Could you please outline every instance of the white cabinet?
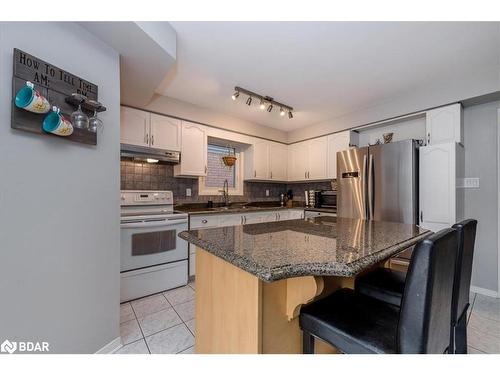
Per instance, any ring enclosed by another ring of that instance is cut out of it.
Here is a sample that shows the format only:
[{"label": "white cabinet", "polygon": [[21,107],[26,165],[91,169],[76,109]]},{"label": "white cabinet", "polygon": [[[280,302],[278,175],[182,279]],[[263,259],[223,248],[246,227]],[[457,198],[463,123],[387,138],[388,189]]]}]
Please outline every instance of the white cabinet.
[{"label": "white cabinet", "polygon": [[270,180],[285,181],[287,180],[287,162],[288,156],[287,145],[271,142],[269,145],[269,164]]},{"label": "white cabinet", "polygon": [[327,137],[321,137],[307,141],[308,145],[308,162],[307,179],[313,180],[326,179],[327,177]]},{"label": "white cabinet", "polygon": [[457,179],[463,178],[464,164],[464,154],[463,145],[453,142],[439,144],[421,147],[419,151],[419,191],[420,225],[425,228],[436,231],[449,227],[462,219],[463,213],[463,204],[464,193],[463,189],[457,186]]},{"label": "white cabinet", "polygon": [[249,161],[253,164],[253,178],[258,179],[269,179],[269,142],[262,140],[257,140],[253,146],[253,160]]},{"label": "white cabinet", "polygon": [[151,114],[151,147],[174,151],[181,151],[181,120],[165,116],[161,116],[156,114]]},{"label": "white cabinet", "polygon": [[176,151],[180,151],[181,147],[181,121],[170,117],[154,114],[144,111],[121,106],[121,116],[120,127],[121,133],[120,138],[120,142],[125,144],[148,147]]},{"label": "white cabinet", "polygon": [[120,142],[126,144],[141,146],[149,146],[150,117],[150,113],[143,111],[127,107],[120,107]]},{"label": "white cabinet", "polygon": [[346,131],[338,133],[327,136],[328,149],[327,151],[328,155],[327,159],[328,177],[332,179],[337,178],[337,152],[345,150],[350,147],[350,131]]},{"label": "white cabinet", "polygon": [[302,181],[327,179],[327,137],[322,137],[311,140],[296,143],[289,146],[289,181]]},{"label": "white cabinet", "polygon": [[174,176],[187,177],[206,176],[207,170],[207,137],[206,128],[201,125],[185,121],[182,121],[181,142],[181,159],[180,163],[174,166]]},{"label": "white cabinet", "polygon": [[427,145],[433,145],[443,143],[454,142],[463,143],[463,124],[462,107],[460,103],[434,109],[426,112],[426,140]]}]

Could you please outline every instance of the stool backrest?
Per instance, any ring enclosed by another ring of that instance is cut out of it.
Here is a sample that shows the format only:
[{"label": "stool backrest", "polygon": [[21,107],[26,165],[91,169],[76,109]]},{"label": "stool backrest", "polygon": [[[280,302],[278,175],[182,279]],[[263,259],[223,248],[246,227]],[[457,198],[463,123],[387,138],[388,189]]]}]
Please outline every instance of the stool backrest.
[{"label": "stool backrest", "polygon": [[468,219],[456,224],[452,228],[456,229],[458,233],[458,239],[459,241],[455,275],[454,288],[452,306],[452,322],[456,324],[464,312],[466,312],[469,305],[469,297],[474,249],[477,225],[477,220],[472,219]]},{"label": "stool backrest", "polygon": [[400,313],[397,338],[397,348],[399,353],[444,353],[449,346],[451,310],[455,264],[458,242],[458,232],[454,229],[444,229],[417,244],[414,250],[407,275]]}]

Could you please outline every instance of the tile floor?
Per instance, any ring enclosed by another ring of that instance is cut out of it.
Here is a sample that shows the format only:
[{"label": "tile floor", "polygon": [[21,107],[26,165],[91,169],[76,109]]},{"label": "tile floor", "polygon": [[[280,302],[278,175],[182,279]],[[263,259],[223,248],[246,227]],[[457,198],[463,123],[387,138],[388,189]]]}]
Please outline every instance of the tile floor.
[{"label": "tile floor", "polygon": [[193,281],[186,286],[160,293],[137,300],[121,304],[120,309],[120,332],[123,346],[115,354],[194,354],[194,304],[195,282]]},{"label": "tile floor", "polygon": [[[194,353],[194,328],[195,324],[194,315],[194,304],[195,283],[194,281],[185,286],[120,305],[120,328],[123,346],[116,354],[163,354],[169,353],[190,354]],[[471,293],[468,326],[468,349],[470,354],[500,353],[500,300],[482,295]]]}]

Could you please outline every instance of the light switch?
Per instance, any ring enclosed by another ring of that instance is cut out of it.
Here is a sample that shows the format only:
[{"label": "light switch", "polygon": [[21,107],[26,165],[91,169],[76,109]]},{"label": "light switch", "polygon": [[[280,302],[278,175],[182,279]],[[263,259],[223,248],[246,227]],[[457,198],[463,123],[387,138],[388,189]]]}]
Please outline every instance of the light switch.
[{"label": "light switch", "polygon": [[192,188],[186,188],[186,197],[191,197],[192,192],[191,189]]},{"label": "light switch", "polygon": [[480,184],[479,178],[464,178],[464,185],[463,183],[464,188],[479,188]]},{"label": "light switch", "polygon": [[267,198],[268,197],[269,197],[270,194],[268,189],[266,189],[265,193]]}]

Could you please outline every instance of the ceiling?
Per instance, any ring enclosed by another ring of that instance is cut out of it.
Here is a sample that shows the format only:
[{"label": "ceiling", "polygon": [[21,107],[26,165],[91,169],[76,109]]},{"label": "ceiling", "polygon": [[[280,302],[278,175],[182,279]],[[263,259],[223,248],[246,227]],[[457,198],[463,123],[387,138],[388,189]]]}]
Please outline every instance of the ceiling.
[{"label": "ceiling", "polygon": [[[481,69],[499,68],[499,23],[418,22],[170,22],[177,33],[177,60],[175,68],[163,81],[157,89],[158,93],[203,107],[226,113],[242,119],[285,131],[289,131],[367,108],[415,89],[448,82]],[[246,97],[240,96],[236,102],[230,99],[236,85],[275,99],[295,108],[294,118],[280,117],[277,111],[270,113],[259,110],[256,100],[250,109],[245,103]]]}]

